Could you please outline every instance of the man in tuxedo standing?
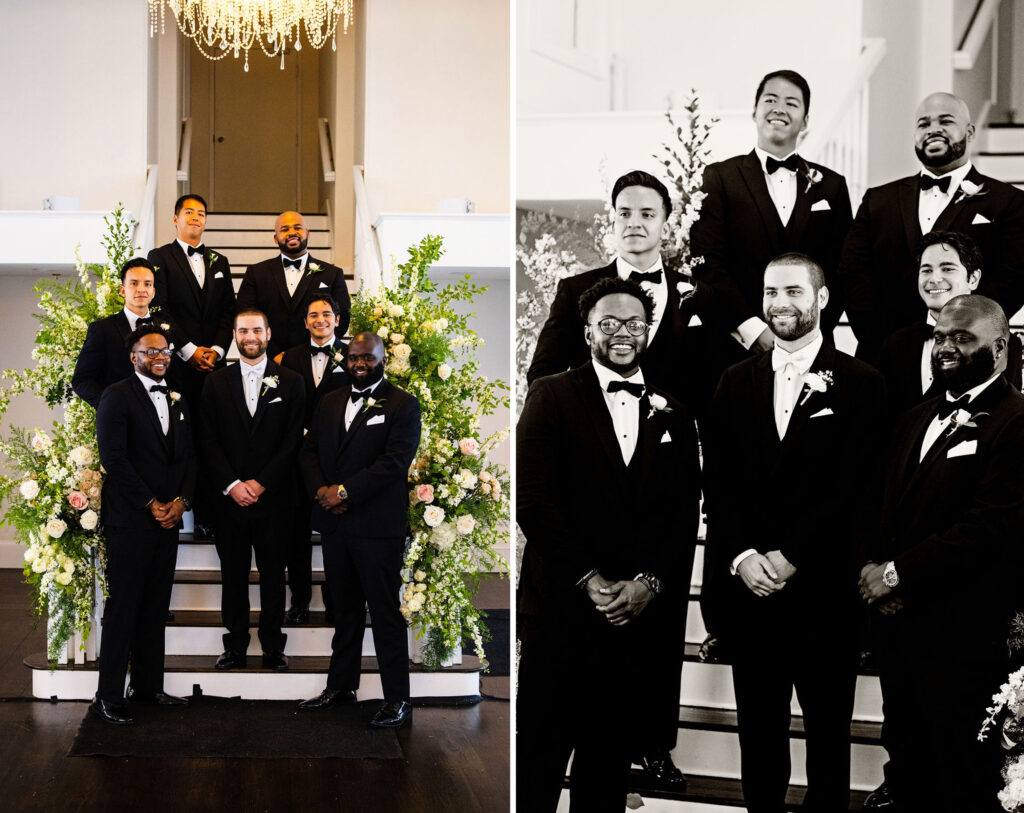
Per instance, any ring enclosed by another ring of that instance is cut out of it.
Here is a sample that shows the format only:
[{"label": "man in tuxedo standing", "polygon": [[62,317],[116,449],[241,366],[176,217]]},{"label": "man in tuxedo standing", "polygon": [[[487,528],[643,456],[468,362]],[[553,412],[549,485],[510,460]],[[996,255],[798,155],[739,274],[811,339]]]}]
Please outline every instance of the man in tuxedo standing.
[{"label": "man in tuxedo standing", "polygon": [[846,297],[847,314],[858,341],[857,356],[874,363],[884,339],[896,330],[924,319],[926,309],[917,294],[915,261],[921,236],[933,230],[954,231],[968,235],[980,249],[985,271],[977,292],[996,300],[1010,317],[1024,305],[1024,193],[1008,184],[982,174],[970,163],[968,147],[975,134],[966,102],[948,93],[934,93],[925,98],[916,112],[914,144],[922,172],[866,191],[844,246],[840,270]]},{"label": "man in tuxedo standing", "polygon": [[260,601],[259,630],[263,667],[283,672],[289,667],[284,652],[287,637],[281,630],[285,607],[285,536],[298,496],[294,476],[302,431],[305,388],[300,374],[281,368],[266,356],[270,333],[264,313],[249,308],[236,314],[233,335],[240,354],[239,363],[217,370],[209,376],[202,392],[202,449],[209,482],[216,491],[213,499],[216,545],[222,568],[222,609],[225,650],[216,663],[216,668],[225,670],[245,667],[249,639],[249,575],[254,551],[259,577]]},{"label": "man in tuxedo standing", "polygon": [[[178,340],[177,354],[185,364],[175,366],[174,375],[180,374],[180,384],[196,435],[193,440],[198,444],[199,411],[203,384],[208,374],[221,365],[230,345],[235,302],[229,262],[225,256],[211,250],[201,242],[206,227],[207,205],[201,196],[190,193],[180,197],[175,203],[173,221],[177,237],[172,242],[152,250],[148,257],[155,270],[155,294],[152,305],[154,310],[169,316]],[[200,471],[195,510],[196,531],[203,533],[209,521],[206,500],[209,489],[203,480],[205,474]]]},{"label": "man in tuxedo standing", "polygon": [[97,412],[97,433],[100,458],[107,475],[103,483],[102,516],[106,540],[108,597],[104,607],[98,688],[90,710],[108,723],[123,725],[133,723],[133,713],[125,701],[125,676],[131,663],[131,679],[128,700],[163,705],[187,705],[188,701],[163,692],[164,630],[175,568],[179,521],[193,494],[196,467],[188,412],[178,393],[170,391],[163,380],[172,358],[167,332],[155,325],[141,325],[128,336],[125,351],[134,367],[134,374],[105,388]]},{"label": "man in tuxedo standing", "polygon": [[878,372],[826,344],[820,330],[820,312],[830,302],[822,268],[808,256],[792,252],[771,261],[764,274],[764,319],[776,338],[773,350],[727,369],[715,395],[704,448],[709,522],[705,552],[709,566],[727,574],[716,596],[720,634],[731,656],[738,719],[744,804],[751,813],[784,813],[790,774],[790,706],[794,687],[801,706],[807,735],[807,793],[802,810],[815,811],[847,810],[850,790],[850,730],[858,659],[856,578],[862,552],[877,531],[883,415],[884,383]]},{"label": "man in tuxedo standing", "polygon": [[268,352],[274,358],[283,351],[308,340],[304,307],[311,294],[329,294],[339,303],[340,310],[335,331],[337,338],[343,338],[349,325],[350,298],[342,269],[313,257],[307,250],[309,232],[304,225],[302,215],[296,212],[284,212],[276,218],[274,240],[280,250],[280,255],[248,267],[238,292],[238,308],[256,308],[267,314],[273,336]]},{"label": "man in tuxedo standing", "polygon": [[302,710],[320,710],[339,704],[354,704],[359,684],[366,609],[368,605],[377,661],[380,669],[384,701],[370,725],[395,729],[411,719],[407,628],[399,609],[403,549],[407,532],[408,472],[420,442],[420,407],[418,399],[384,379],[385,348],[380,336],[363,332],[352,339],[346,363],[352,383],[325,395],[316,409],[300,455],[307,492],[316,500],[312,523],[321,532],[326,578],[335,601],[335,631],[326,688],[321,694],[300,704]]},{"label": "man in tuxedo standing", "polygon": [[[893,332],[883,343],[877,365],[886,380],[889,411],[893,424],[913,406],[942,393],[942,388],[932,372],[931,353],[934,342],[932,334],[941,308],[952,298],[973,293],[982,279],[982,258],[972,238],[956,232],[932,231],[922,237],[917,260],[919,271],[917,283],[920,297],[927,307],[926,319]],[[1016,389],[1020,390],[1022,354],[1020,339],[1012,332],[1008,340],[1006,377]]]},{"label": "man in tuxedo standing", "polygon": [[[335,332],[341,311],[339,303],[328,294],[312,294],[306,304],[305,323],[309,338],[307,342],[295,346],[284,352],[280,365],[303,376],[306,397],[303,419],[304,432],[308,431],[315,408],[325,394],[350,384],[345,361],[349,347],[337,337]],[[311,500],[307,500],[303,489],[298,500],[291,529],[292,538],[288,553],[287,565],[289,586],[291,590],[291,605],[285,617],[287,623],[296,625],[308,623],[312,588]],[[321,588],[329,622],[334,615],[329,590],[325,583]],[[301,482],[301,468],[297,474]]]},{"label": "man in tuxedo standing", "polygon": [[1024,396],[1010,387],[1004,376],[1009,335],[1005,314],[996,302],[980,295],[954,297],[942,308],[934,328],[933,371],[944,392],[909,411],[895,433],[885,483],[881,533],[860,580],[861,595],[878,611],[878,656],[884,711],[883,742],[889,754],[885,784],[868,809],[908,811],[997,811],[1002,755],[997,734],[980,743],[977,736],[985,709],[1010,670],[1007,642],[1010,620],[1019,605],[1020,541],[1024,532]]},{"label": "man in tuxedo standing", "polygon": [[71,385],[75,393],[94,408],[98,408],[101,395],[107,386],[130,376],[135,369],[125,348],[125,341],[138,325],[152,322],[149,306],[154,296],[155,273],[151,264],[145,259],[138,257],[126,261],[121,270],[121,295],[126,300],[123,310],[94,322],[88,326],[85,343],[77,359]]},{"label": "man in tuxedo standing", "polygon": [[643,359],[656,305],[642,284],[614,275],[599,280],[581,296],[578,306],[593,360],[570,371],[538,379],[530,389],[517,429],[517,519],[526,539],[518,601],[519,664],[517,798],[522,810],[555,811],[572,751],[571,811],[622,811],[632,756],[660,736],[662,723],[672,713],[678,721],[679,686],[687,605],[698,521],[700,478],[694,422],[681,402],[649,385]]}]

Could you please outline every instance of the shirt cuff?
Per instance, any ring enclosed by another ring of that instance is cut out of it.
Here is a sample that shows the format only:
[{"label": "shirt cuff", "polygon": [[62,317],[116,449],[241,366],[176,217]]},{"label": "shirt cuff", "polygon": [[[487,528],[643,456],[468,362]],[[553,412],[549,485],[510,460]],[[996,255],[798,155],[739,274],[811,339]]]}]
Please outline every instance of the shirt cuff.
[{"label": "shirt cuff", "polygon": [[196,351],[197,347],[193,342],[186,342],[178,352],[179,356],[185,361],[188,361]]},{"label": "shirt cuff", "polygon": [[751,548],[744,551],[734,558],[730,567],[730,571],[731,575],[736,575],[738,570],[738,566],[747,558],[751,555],[757,554],[759,552],[755,549]]},{"label": "shirt cuff", "polygon": [[598,568],[593,568],[584,575],[581,579],[576,582],[576,587],[582,589],[586,589],[587,584],[593,576],[598,574]]},{"label": "shirt cuff", "polygon": [[742,322],[731,335],[748,351],[767,327],[766,323],[757,316],[753,316]]},{"label": "shirt cuff", "polygon": [[239,479],[236,479],[227,486],[222,493],[223,495],[227,496],[234,487],[241,482]]},{"label": "shirt cuff", "polygon": [[220,346],[216,345],[212,345],[211,347],[218,355],[220,359],[223,359],[225,355],[225,351]]}]

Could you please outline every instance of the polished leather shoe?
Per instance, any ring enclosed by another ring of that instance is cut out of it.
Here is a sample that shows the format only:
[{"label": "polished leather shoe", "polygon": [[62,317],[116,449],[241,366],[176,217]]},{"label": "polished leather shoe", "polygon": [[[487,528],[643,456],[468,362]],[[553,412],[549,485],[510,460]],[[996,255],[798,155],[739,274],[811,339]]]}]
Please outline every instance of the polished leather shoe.
[{"label": "polished leather shoe", "polygon": [[378,711],[370,722],[371,726],[386,728],[397,728],[401,726],[412,717],[412,705],[407,701],[399,701],[397,702],[385,702]]},{"label": "polished leather shoe", "polygon": [[117,725],[130,725],[134,723],[134,716],[130,709],[125,705],[123,701],[107,701],[95,698],[89,706],[89,710],[106,722]]},{"label": "polished leather shoe", "polygon": [[887,813],[895,813],[900,809],[886,781],[867,797],[863,806],[863,810],[887,811]]},{"label": "polished leather shoe", "polygon": [[308,607],[292,607],[285,613],[285,623],[291,625],[299,625],[308,623],[309,619],[309,612]]},{"label": "polished leather shoe", "polygon": [[316,710],[325,709],[337,705],[349,705],[357,703],[356,692],[352,690],[345,691],[343,690],[325,689],[321,694],[316,697],[300,702],[299,708],[305,710]]},{"label": "polished leather shoe", "polygon": [[262,667],[265,669],[271,669],[275,671],[287,671],[289,667],[287,658],[283,652],[269,652],[262,655]]},{"label": "polished leather shoe", "polygon": [[127,699],[133,702],[165,706],[188,706],[190,702],[187,698],[178,697],[160,691],[149,693],[137,692],[134,688],[130,686],[127,692]]},{"label": "polished leather shoe", "polygon": [[686,777],[673,762],[670,753],[666,750],[661,751],[652,751],[633,761],[640,766],[643,776],[647,779],[654,781],[675,791],[684,791],[687,784]]},{"label": "polished leather shoe", "polygon": [[215,665],[215,669],[225,670],[245,668],[247,660],[245,653],[226,650],[219,657]]}]

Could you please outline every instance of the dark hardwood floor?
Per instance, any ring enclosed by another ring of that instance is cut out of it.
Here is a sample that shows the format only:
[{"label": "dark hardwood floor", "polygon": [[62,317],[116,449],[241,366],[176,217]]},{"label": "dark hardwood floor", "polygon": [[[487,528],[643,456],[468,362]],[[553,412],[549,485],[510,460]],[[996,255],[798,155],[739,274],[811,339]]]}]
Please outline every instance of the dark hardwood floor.
[{"label": "dark hardwood floor", "polygon": [[[43,625],[33,628],[29,591],[19,571],[0,569],[0,789],[0,809],[15,811],[50,811],[60,809],[82,811],[296,811],[451,812],[509,810],[509,768],[510,703],[492,699],[464,708],[416,708],[414,723],[398,734],[406,758],[399,760],[345,759],[167,759],[66,757],[87,703],[31,701],[31,675],[21,659],[46,647]],[[507,694],[508,678],[491,678],[495,687],[484,695]]]}]

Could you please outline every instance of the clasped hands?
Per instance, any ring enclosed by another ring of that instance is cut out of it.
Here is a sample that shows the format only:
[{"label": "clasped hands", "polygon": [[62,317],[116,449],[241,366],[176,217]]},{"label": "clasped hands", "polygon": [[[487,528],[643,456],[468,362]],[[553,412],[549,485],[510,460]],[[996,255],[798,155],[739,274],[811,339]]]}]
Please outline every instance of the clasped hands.
[{"label": "clasped hands", "polygon": [[343,499],[338,496],[339,485],[327,485],[320,487],[317,491],[315,499],[321,508],[333,514],[341,514],[347,511],[350,506],[350,501],[347,499]]},{"label": "clasped hands", "polygon": [[894,614],[903,608],[901,597],[892,595],[892,589],[885,585],[883,578],[885,564],[868,563],[861,569],[861,577],[858,585],[861,597],[870,605],[874,606],[881,613],[887,615]]},{"label": "clasped hands", "polygon": [[161,502],[155,499],[149,504],[149,508],[154,518],[162,528],[167,529],[176,528],[185,510],[184,504],[180,501]]},{"label": "clasped hands", "polygon": [[254,504],[265,491],[265,489],[260,483],[253,479],[241,481],[231,488],[229,494],[232,498],[239,506],[244,507]]},{"label": "clasped hands", "polygon": [[585,583],[588,596],[593,602],[598,612],[604,614],[608,621],[615,626],[622,626],[630,622],[643,611],[653,596],[649,589],[639,581],[631,580],[611,582],[599,574],[595,574]]},{"label": "clasped hands", "polygon": [[198,346],[187,362],[196,369],[205,372],[212,371],[220,357],[218,353],[211,348]]},{"label": "clasped hands", "polygon": [[756,595],[766,597],[781,590],[789,579],[796,573],[796,569],[779,550],[773,550],[765,554],[753,553],[744,558],[737,567],[737,572],[747,587]]}]

